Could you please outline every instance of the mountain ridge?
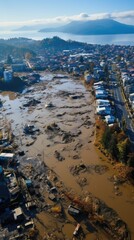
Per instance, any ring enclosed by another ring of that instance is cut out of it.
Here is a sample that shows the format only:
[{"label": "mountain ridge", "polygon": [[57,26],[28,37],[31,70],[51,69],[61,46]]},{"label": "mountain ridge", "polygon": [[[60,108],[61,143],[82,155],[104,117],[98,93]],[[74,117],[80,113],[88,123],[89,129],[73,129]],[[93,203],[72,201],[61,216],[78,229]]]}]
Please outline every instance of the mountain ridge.
[{"label": "mountain ridge", "polygon": [[65,25],[60,27],[50,28],[44,28],[39,30],[39,32],[60,32],[73,34],[82,35],[96,35],[115,34],[133,34],[134,32],[134,26],[121,23],[111,19],[101,19],[99,20],[80,21],[74,21]]}]

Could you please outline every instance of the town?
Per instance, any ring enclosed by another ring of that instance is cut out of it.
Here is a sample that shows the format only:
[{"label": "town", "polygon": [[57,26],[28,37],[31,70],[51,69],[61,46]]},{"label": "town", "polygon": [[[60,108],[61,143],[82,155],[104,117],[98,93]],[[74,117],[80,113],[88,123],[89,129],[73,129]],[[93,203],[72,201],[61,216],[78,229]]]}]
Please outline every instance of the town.
[{"label": "town", "polygon": [[[117,160],[131,168],[131,176],[133,176],[134,158],[133,151],[134,145],[134,47],[130,46],[110,45],[95,45],[66,41],[55,37],[52,39],[47,39],[40,42],[27,39],[13,39],[8,40],[8,47],[13,46],[8,54],[0,51],[0,86],[1,94],[5,91],[12,91],[20,96],[25,90],[30,93],[32,87],[37,86],[42,82],[46,74],[53,73],[53,79],[68,79],[70,76],[75,79],[75,83],[80,80],[83,85],[91,92],[93,101],[95,104],[95,119],[100,119],[110,128],[116,125],[126,134],[124,139],[129,141],[129,153],[127,148],[122,156],[121,148],[117,149],[119,157]],[[64,185],[56,175],[54,171],[50,170],[46,164],[40,159],[40,155],[33,158],[26,157],[26,153],[16,141],[16,136],[12,129],[12,123],[7,119],[3,110],[3,101],[1,95],[0,108],[1,106],[0,144],[0,207],[1,211],[0,218],[0,239],[40,239],[38,236],[37,226],[35,227],[34,219],[36,215],[42,211],[46,211],[51,214],[58,216],[63,222],[63,209],[67,209],[67,214],[72,216],[78,221],[72,233],[73,239],[85,239],[83,228],[80,224],[80,219],[90,218],[93,219],[92,223],[97,224],[105,229],[106,233],[110,235],[111,239],[122,239],[126,240],[130,238],[126,223],[119,219],[115,212],[111,222],[109,222],[104,212],[110,211],[105,205],[101,210],[102,203],[97,198],[89,196],[90,200],[87,205],[83,200],[79,199],[75,201]],[[45,134],[56,134],[56,136],[62,136],[65,144],[70,143],[73,139],[81,134],[81,130],[71,134],[62,129],[55,123],[45,126]],[[32,145],[38,137],[41,129],[27,122],[23,128],[23,136],[32,136],[32,140],[27,146]],[[36,99],[32,93],[28,101],[18,108],[21,110],[41,104],[42,99]],[[75,168],[71,168],[74,174],[89,170],[85,164],[80,164]],[[69,96],[72,101],[83,98],[83,93],[76,93]],[[44,105],[48,112],[55,108],[55,104],[50,101]],[[58,161],[64,161],[64,158],[59,151],[55,150],[54,154]],[[53,234],[49,232],[43,239],[58,239]],[[19,45],[24,47],[24,51],[21,55],[17,56]],[[59,113],[58,117],[64,116],[67,112]],[[91,122],[85,121],[86,127],[90,126]],[[11,51],[16,46],[17,51]],[[53,137],[54,136],[50,136],[50,141]],[[74,158],[78,158],[75,154]],[[52,206],[51,202],[55,203]]]}]

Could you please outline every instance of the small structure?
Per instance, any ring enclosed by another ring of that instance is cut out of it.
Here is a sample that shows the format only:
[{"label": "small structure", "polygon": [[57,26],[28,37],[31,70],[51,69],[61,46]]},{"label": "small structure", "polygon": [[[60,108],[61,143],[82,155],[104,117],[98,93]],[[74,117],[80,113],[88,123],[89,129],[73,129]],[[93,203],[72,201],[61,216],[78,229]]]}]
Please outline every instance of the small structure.
[{"label": "small structure", "polygon": [[73,233],[73,236],[77,236],[79,232],[81,225],[78,223]]},{"label": "small structure", "polygon": [[14,219],[15,221],[19,222],[23,220],[24,218],[24,217],[21,207],[17,207],[19,208],[14,209],[13,213]]},{"label": "small structure", "polygon": [[10,82],[13,78],[13,72],[10,70],[5,70],[4,73],[4,79],[6,82]]},{"label": "small structure", "polygon": [[77,208],[71,205],[69,205],[68,210],[68,212],[70,215],[77,216],[80,214],[80,209]]},{"label": "small structure", "polygon": [[111,113],[111,108],[109,107],[101,107],[103,106],[99,107],[99,105],[96,109],[96,113],[99,115],[104,116],[112,114]]},{"label": "small structure", "polygon": [[23,130],[25,134],[33,134],[37,131],[38,131],[40,130],[33,125],[27,124],[24,126],[24,130]]},{"label": "small structure", "polygon": [[6,165],[14,161],[15,157],[15,154],[13,153],[1,153],[0,156],[0,165],[5,165],[6,163]]},{"label": "small structure", "polygon": [[115,117],[111,115],[107,115],[106,117],[105,115],[105,121],[109,124],[111,124],[115,122]]},{"label": "small structure", "polygon": [[56,196],[52,193],[49,194],[49,199],[52,201],[56,201]]},{"label": "small structure", "polygon": [[32,186],[32,180],[30,179],[26,179],[25,181],[27,188],[33,187]]},{"label": "small structure", "polygon": [[35,209],[36,208],[36,204],[33,200],[32,202],[27,202],[25,205],[28,210]]},{"label": "small structure", "polygon": [[32,221],[28,221],[28,222],[24,224],[26,225],[24,225],[26,229],[29,228],[33,228],[34,230],[34,222]]},{"label": "small structure", "polygon": [[45,108],[53,108],[54,106],[52,102],[47,103],[45,104]]}]

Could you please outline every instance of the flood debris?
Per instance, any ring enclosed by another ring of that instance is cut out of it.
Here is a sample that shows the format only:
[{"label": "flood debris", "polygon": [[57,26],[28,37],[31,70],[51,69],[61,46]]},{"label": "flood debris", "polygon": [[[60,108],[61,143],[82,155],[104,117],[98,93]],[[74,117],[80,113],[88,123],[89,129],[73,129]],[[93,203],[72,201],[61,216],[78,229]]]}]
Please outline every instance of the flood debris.
[{"label": "flood debris", "polygon": [[81,130],[78,130],[74,132],[66,131],[61,129],[58,124],[54,122],[55,123],[52,123],[48,125],[45,128],[45,132],[50,136],[48,137],[54,138],[58,136],[60,137],[61,142],[65,144],[70,143],[75,140],[75,138],[79,136],[81,134]]},{"label": "flood debris", "polygon": [[130,239],[130,234],[128,229],[126,223],[121,220],[116,212],[112,209],[107,206],[104,202],[90,194],[85,193],[85,198],[84,196],[80,196],[76,198],[76,195],[73,194],[68,192],[66,195],[69,199],[75,205],[69,205],[69,209],[71,207],[71,214],[74,216],[81,214],[88,214],[88,218],[91,224],[102,229],[113,239],[118,240],[116,239],[125,240]]},{"label": "flood debris", "polygon": [[99,175],[106,173],[104,172],[108,171],[108,167],[105,165],[100,165],[102,164],[98,165],[92,165],[94,164],[90,165],[85,165],[84,163],[80,163],[80,164],[70,166],[70,172],[74,175],[79,175],[81,173],[86,172],[90,173],[94,173],[101,174]]},{"label": "flood debris", "polygon": [[60,131],[61,131],[59,126],[57,125],[59,124],[54,123],[50,123],[52,124],[47,125],[45,129],[46,133],[49,133],[56,134]]},{"label": "flood debris", "polygon": [[57,161],[62,161],[66,159],[61,155],[59,151],[55,150],[54,156],[59,160]]},{"label": "flood debris", "polygon": [[80,176],[77,180],[77,183],[82,187],[86,186],[88,183],[87,178],[85,177],[80,178]]},{"label": "flood debris", "polygon": [[69,205],[68,207],[68,211],[70,215],[76,216],[80,215],[81,211],[81,210],[72,205]]},{"label": "flood debris", "polygon": [[36,99],[30,99],[28,102],[23,104],[23,108],[24,107],[36,106],[36,105],[41,103],[41,101]]},{"label": "flood debris", "polygon": [[54,108],[55,107],[52,102],[47,103],[45,104],[45,108],[50,109],[50,108]]},{"label": "flood debris", "polygon": [[82,226],[78,223],[73,233],[73,236],[77,236],[79,233],[81,227]]},{"label": "flood debris", "polygon": [[[19,163],[15,162],[14,169],[6,174],[5,168],[4,171],[5,180],[1,181],[5,187],[4,191],[9,191],[8,198],[3,198],[0,202],[0,220],[3,219],[0,231],[0,236],[4,236],[4,239],[35,239],[64,240],[69,238],[63,231],[64,226],[69,223],[71,227],[71,238],[84,240],[90,232],[87,223],[92,226],[92,232],[99,235],[101,232],[105,232],[107,239],[129,240],[129,232],[126,223],[120,219],[119,215],[105,204],[105,203],[88,192],[84,192],[85,186],[89,183],[87,177],[88,173],[103,174],[108,171],[108,167],[103,164],[87,164],[87,162],[81,161],[81,154],[80,150],[85,147],[85,142],[81,139],[83,131],[90,131],[88,136],[93,136],[94,132],[93,128],[93,123],[89,115],[91,111],[91,102],[87,105],[87,101],[79,102],[86,95],[82,93],[71,91],[59,91],[47,93],[41,91],[45,89],[47,85],[45,82],[45,86],[39,87],[39,92],[36,93],[36,87],[32,93],[34,94],[32,100],[28,95],[24,95],[26,103],[21,108],[21,115],[27,106],[30,114],[33,113],[30,117],[39,121],[39,127],[42,123],[43,138],[45,136],[48,141],[45,146],[52,147],[51,157],[56,161],[66,161],[67,151],[70,151],[70,145],[72,152],[72,163],[79,163],[69,167],[71,173],[83,192],[80,196],[76,193],[73,194],[64,184],[56,173],[45,164],[47,154],[43,156],[40,151],[34,150],[36,138],[38,142],[38,135],[33,127],[26,129],[26,134],[23,133],[22,137],[25,142],[22,149],[19,141],[19,152],[18,147],[14,149],[13,153],[17,153],[17,159]],[[56,107],[50,105],[53,96],[58,97],[62,97],[61,105],[56,101]],[[50,115],[45,124],[45,129],[43,119],[40,123],[40,118],[42,118],[42,106],[45,112]],[[119,194],[120,190],[117,179],[114,177],[114,192]],[[73,127],[73,122],[79,119],[79,126]],[[44,107],[47,102],[49,103],[48,109],[52,107],[52,111],[49,111]],[[58,142],[62,145],[61,149],[53,144]],[[5,149],[3,138],[0,147]],[[44,232],[42,237],[36,228]],[[48,87],[53,90],[53,81]],[[3,177],[1,168],[0,178]],[[13,138],[8,142],[12,144]],[[68,103],[63,102],[68,98]],[[34,105],[34,113],[31,110]],[[40,93],[41,99],[37,100],[39,96]],[[86,145],[90,139],[86,140]],[[52,138],[56,138],[55,142]],[[50,147],[47,151],[51,151]],[[38,113],[40,109],[41,114]],[[58,120],[56,123],[56,116]],[[32,158],[30,157],[33,152]]]},{"label": "flood debris", "polygon": [[83,172],[87,171],[87,168],[85,164],[84,163],[80,163],[80,164],[73,166],[70,167],[70,171],[73,175],[77,175]]},{"label": "flood debris", "polygon": [[24,127],[23,132],[26,134],[33,134],[40,131],[39,130],[39,129],[33,125],[29,124],[26,124]]}]

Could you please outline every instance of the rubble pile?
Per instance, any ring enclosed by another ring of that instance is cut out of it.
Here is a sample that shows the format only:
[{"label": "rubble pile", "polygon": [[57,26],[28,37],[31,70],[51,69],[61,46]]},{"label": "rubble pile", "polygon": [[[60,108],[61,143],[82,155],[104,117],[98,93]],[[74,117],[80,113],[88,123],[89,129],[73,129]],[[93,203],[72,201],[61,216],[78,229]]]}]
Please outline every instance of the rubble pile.
[{"label": "rubble pile", "polygon": [[76,195],[71,193],[72,192],[70,192],[66,193],[66,195],[69,199],[71,201],[86,215],[88,215],[88,219],[90,220],[90,223],[104,231],[112,237],[112,239],[119,240],[130,240],[130,234],[126,224],[123,220],[121,220],[119,216],[114,210],[110,208],[101,200],[95,197],[90,193],[86,193],[82,196],[77,196],[76,198]]},{"label": "rubble pile", "polygon": [[80,173],[88,171],[86,172],[90,173],[94,173],[94,172],[101,175],[102,174],[104,174],[107,170],[108,172],[108,167],[105,165],[87,165],[87,166],[83,163],[79,163],[81,164],[71,166],[70,168],[70,172],[74,175],[79,175]]},{"label": "rubble pile", "polygon": [[65,159],[62,155],[61,157],[60,151],[59,153],[56,149],[54,154],[56,158],[60,161],[66,160]]},{"label": "rubble pile", "polygon": [[23,108],[24,107],[36,106],[36,105],[41,103],[41,101],[40,100],[32,99],[27,102],[28,103],[23,104]]},{"label": "rubble pile", "polygon": [[70,142],[74,141],[75,138],[81,134],[81,131],[79,130],[73,133],[73,132],[68,131],[68,132],[61,129],[58,125],[59,124],[53,123],[50,124],[45,127],[45,131],[49,136],[50,138],[54,138],[58,136],[61,138],[62,143],[72,143]]}]

